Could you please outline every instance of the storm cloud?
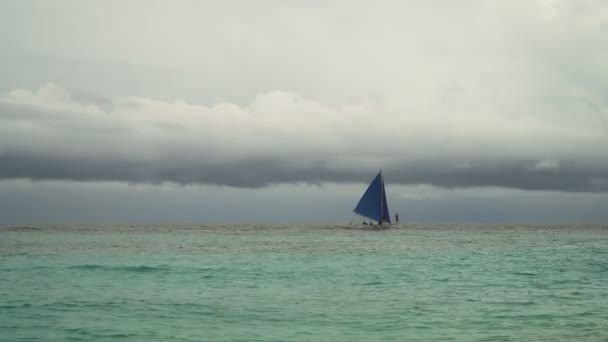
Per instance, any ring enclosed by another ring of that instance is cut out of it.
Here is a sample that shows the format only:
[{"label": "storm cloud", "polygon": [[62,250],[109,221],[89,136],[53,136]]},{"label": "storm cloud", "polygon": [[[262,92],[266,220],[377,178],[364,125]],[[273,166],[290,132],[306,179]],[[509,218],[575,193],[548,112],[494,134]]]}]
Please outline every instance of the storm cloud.
[{"label": "storm cloud", "polygon": [[396,184],[426,184],[447,188],[490,187],[577,192],[608,192],[608,164],[602,160],[603,146],[608,146],[605,131],[596,127],[571,127],[528,117],[511,117],[489,111],[444,114],[445,106],[427,107],[425,112],[409,105],[374,103],[356,103],[340,106],[326,105],[289,92],[277,91],[258,95],[246,107],[224,102],[209,106],[190,104],[182,100],[168,102],[136,97],[118,97],[107,99],[103,108],[94,102],[76,98],[67,90],[55,84],[47,84],[36,90],[16,89],[0,98],[0,179],[96,181],[119,181],[133,183],[211,184],[250,188],[286,183],[304,183],[311,184],[367,182],[379,168],[384,168],[387,181]]},{"label": "storm cloud", "polygon": [[[369,181],[372,171],[360,170],[356,171],[327,167],[328,162],[319,162],[317,166],[304,167],[292,166],[285,160],[256,160],[206,164],[202,162],[143,162],[115,161],[50,157],[30,157],[5,155],[0,157],[0,161],[4,166],[0,176],[5,179],[60,180],[85,181],[121,181],[131,183],[146,183],[157,184],[165,182],[172,182],[180,184],[209,184],[251,188],[286,183],[304,183],[308,184],[362,182]],[[430,162],[413,162],[409,165],[391,166],[385,168],[386,179],[393,184],[425,184],[448,188],[483,187],[502,187],[529,190],[546,190],[576,192],[608,192],[608,173],[605,166],[597,169],[569,167],[547,170],[540,170],[535,167],[541,162],[532,161],[490,162],[486,161],[475,166],[463,169],[453,164]]]}]

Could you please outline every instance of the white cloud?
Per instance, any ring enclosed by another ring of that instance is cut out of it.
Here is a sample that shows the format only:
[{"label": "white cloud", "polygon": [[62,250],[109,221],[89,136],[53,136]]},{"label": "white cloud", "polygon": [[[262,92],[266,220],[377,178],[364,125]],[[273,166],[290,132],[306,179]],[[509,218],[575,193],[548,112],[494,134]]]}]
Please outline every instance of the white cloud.
[{"label": "white cloud", "polygon": [[555,170],[560,168],[561,164],[559,160],[541,160],[536,163],[533,168],[540,171],[547,170]]},{"label": "white cloud", "polygon": [[[403,159],[451,157],[466,159],[455,167],[467,165],[466,158],[510,158],[542,158],[545,154],[555,158],[575,158],[583,147],[600,147],[608,142],[608,137],[596,127],[570,127],[528,117],[507,117],[489,108],[457,108],[432,105],[425,107],[399,106],[393,103],[359,103],[331,106],[310,100],[289,92],[275,91],[259,95],[247,106],[226,103],[204,106],[181,101],[167,102],[137,97],[118,97],[111,100],[112,110],[104,111],[95,105],[74,101],[68,91],[54,84],[48,84],[35,91],[18,89],[0,98],[0,104],[13,107],[13,112],[1,116],[3,143],[18,149],[26,148],[36,152],[62,151],[53,144],[69,144],[76,153],[88,154],[109,148],[109,153],[125,154],[127,158],[164,158],[184,155],[218,161],[251,157],[288,157],[295,161],[321,159],[364,161],[368,159],[383,163]],[[49,135],[56,137],[42,144],[32,143],[28,129],[35,129],[39,139]]]},{"label": "white cloud", "polygon": [[[595,0],[567,1],[517,0],[512,1],[461,1],[457,3],[434,1],[324,2],[317,3],[270,1],[262,3],[235,1],[193,3],[185,1],[150,3],[146,1],[110,1],[81,3],[68,1],[21,3],[3,11],[9,29],[0,31],[10,44],[6,49],[66,58],[73,62],[88,61],[121,63],[133,66],[156,66],[174,69],[152,81],[139,72],[139,81],[131,80],[132,86],[143,90],[157,87],[156,82],[166,83],[165,92],[179,90],[192,96],[194,87],[231,101],[244,94],[250,97],[282,88],[334,106],[371,98],[406,100],[423,105],[443,100],[498,106],[516,116],[537,96],[555,95],[553,84],[557,81],[559,87],[570,84],[588,65],[596,71],[599,80],[606,79],[604,38],[608,4]],[[80,66],[71,78],[80,78],[83,71]],[[115,83],[120,84],[125,76],[117,74]]]}]

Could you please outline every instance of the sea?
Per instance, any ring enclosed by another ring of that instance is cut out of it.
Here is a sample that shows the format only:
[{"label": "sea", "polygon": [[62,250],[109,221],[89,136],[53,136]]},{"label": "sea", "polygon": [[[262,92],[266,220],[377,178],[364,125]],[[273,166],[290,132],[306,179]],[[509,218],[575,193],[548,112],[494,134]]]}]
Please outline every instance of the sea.
[{"label": "sea", "polygon": [[148,224],[128,225],[77,224],[58,225],[0,226],[0,341],[608,341],[608,225],[451,224],[404,224],[383,229],[354,225],[258,225]]}]

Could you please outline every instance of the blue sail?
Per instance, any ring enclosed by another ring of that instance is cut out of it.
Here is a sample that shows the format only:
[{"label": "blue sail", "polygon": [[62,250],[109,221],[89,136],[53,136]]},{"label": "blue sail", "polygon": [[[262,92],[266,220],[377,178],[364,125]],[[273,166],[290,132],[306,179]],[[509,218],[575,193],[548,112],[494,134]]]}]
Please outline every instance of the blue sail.
[{"label": "blue sail", "polygon": [[390,223],[390,218],[387,205],[384,184],[381,173],[380,171],[371,183],[361,198],[354,210],[355,213],[374,220],[380,222],[383,215],[384,217],[383,222]]}]

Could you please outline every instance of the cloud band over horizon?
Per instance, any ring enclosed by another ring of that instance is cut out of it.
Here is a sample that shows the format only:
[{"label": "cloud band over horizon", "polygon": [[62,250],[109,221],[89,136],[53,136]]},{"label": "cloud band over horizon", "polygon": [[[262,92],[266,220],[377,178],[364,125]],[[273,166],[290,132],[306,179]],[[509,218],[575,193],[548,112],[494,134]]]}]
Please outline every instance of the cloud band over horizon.
[{"label": "cloud band over horizon", "polygon": [[328,105],[290,92],[274,91],[257,95],[248,106],[222,102],[211,106],[193,104],[180,100],[169,102],[133,96],[108,98],[104,107],[82,99],[56,84],[49,83],[36,90],[14,89],[0,99],[0,179],[64,180],[73,181],[117,181],[131,183],[148,183],[209,184],[248,188],[288,183],[306,183],[310,184],[367,182],[379,168],[383,168],[388,182],[407,185],[426,184],[444,188],[490,187],[573,192],[608,192],[608,163],[603,160],[603,147],[608,146],[608,136],[601,126],[572,126],[528,115],[524,116],[501,113],[490,107],[482,108],[418,105],[396,101],[365,101],[337,106]]}]

